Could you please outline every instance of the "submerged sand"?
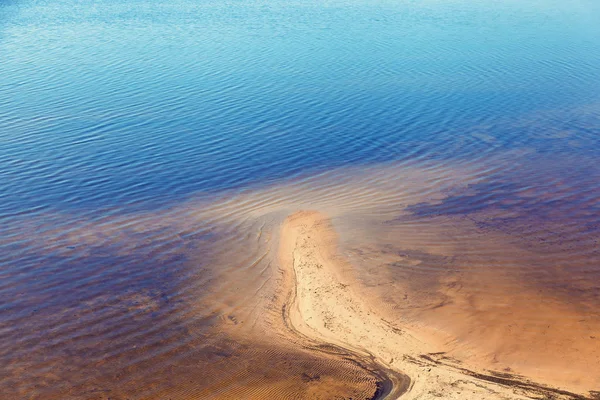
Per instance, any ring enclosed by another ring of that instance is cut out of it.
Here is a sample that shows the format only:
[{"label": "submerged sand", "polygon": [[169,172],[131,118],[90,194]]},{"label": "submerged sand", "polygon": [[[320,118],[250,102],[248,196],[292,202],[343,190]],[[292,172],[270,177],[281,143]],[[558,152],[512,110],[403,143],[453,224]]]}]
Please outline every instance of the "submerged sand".
[{"label": "submerged sand", "polygon": [[434,337],[402,325],[390,318],[375,298],[368,298],[363,295],[360,282],[354,279],[345,260],[336,253],[336,236],[329,219],[319,212],[301,211],[293,214],[286,219],[281,229],[280,260],[282,268],[293,274],[294,286],[283,315],[288,321],[288,327],[297,334],[348,350],[357,359],[368,360],[386,376],[394,386],[386,392],[377,394],[382,398],[424,399],[428,398],[469,399],[586,398],[585,396],[532,382],[526,378],[506,373],[472,369],[458,360],[443,356],[448,345],[435,341]]},{"label": "submerged sand", "polygon": [[[335,171],[290,183],[195,201],[156,213],[111,213],[98,220],[82,216],[44,215],[37,220],[24,219],[15,237],[31,241],[41,260],[76,260],[71,268],[89,274],[90,289],[102,289],[96,297],[83,285],[84,302],[73,299],[41,312],[23,314],[6,342],[7,355],[0,388],[6,398],[165,399],[333,398],[580,399],[600,398],[600,328],[597,268],[599,235],[563,221],[532,219],[522,213],[488,209],[466,215],[431,212],[453,193],[469,194],[479,175],[472,171],[429,168],[418,169],[392,165],[358,171]],[[46,292],[26,299],[33,309],[49,300]],[[123,276],[132,278],[106,292],[101,284],[109,278],[120,283]],[[154,283],[144,292],[135,285],[135,277]]]}]

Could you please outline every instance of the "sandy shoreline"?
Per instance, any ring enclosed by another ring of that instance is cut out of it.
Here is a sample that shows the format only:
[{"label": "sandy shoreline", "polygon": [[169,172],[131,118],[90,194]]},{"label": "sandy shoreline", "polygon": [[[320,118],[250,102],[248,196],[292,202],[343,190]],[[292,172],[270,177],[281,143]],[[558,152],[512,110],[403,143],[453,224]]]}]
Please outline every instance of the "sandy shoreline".
[{"label": "sandy shoreline", "polygon": [[336,254],[336,235],[328,218],[319,212],[299,211],[288,217],[282,225],[279,247],[279,257],[282,269],[291,275],[291,292],[283,310],[284,323],[293,333],[322,346],[330,345],[347,351],[360,363],[381,377],[381,382],[388,382],[380,387],[374,397],[381,398],[425,399],[430,398],[463,399],[524,399],[529,398],[584,399],[588,397],[566,391],[536,384],[522,377],[493,371],[478,371],[470,369],[459,361],[445,357],[443,343],[432,342],[431,338],[401,326],[395,326],[377,306],[377,302],[361,296],[359,283],[348,273],[344,273],[346,262]]}]

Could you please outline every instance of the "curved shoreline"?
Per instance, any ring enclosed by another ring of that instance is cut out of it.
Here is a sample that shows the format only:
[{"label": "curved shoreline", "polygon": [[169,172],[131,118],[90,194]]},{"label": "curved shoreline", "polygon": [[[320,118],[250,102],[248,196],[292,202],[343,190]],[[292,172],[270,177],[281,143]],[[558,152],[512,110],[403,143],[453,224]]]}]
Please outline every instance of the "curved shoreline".
[{"label": "curved shoreline", "polygon": [[[346,359],[351,361],[376,378],[376,390],[371,399],[375,400],[384,399],[396,399],[400,397],[410,389],[411,383],[410,376],[385,366],[372,354],[367,350],[356,351],[350,343],[334,343],[325,339],[309,329],[306,324],[298,323],[302,317],[300,310],[307,305],[301,303],[302,299],[298,295],[298,289],[304,282],[299,281],[296,266],[296,260],[292,256],[292,263],[285,259],[289,252],[285,253],[280,247],[280,257],[283,265],[287,265],[286,271],[291,275],[291,283],[289,293],[282,307],[282,317],[285,327],[297,337],[303,339],[304,345],[314,351],[341,356]],[[319,219],[326,218],[315,212],[304,212],[300,211],[288,217],[284,223],[282,230],[290,227],[290,222],[299,217],[301,222],[314,222],[314,218]],[[300,237],[295,235],[289,236],[282,232],[283,243],[290,239],[297,241]]]},{"label": "curved shoreline", "polygon": [[281,315],[286,329],[302,342],[303,346],[313,351],[338,355],[353,362],[376,378],[377,388],[372,398],[381,399],[445,398],[450,399],[528,399],[543,396],[559,399],[584,399],[588,397],[574,393],[537,384],[520,376],[505,374],[501,376],[493,371],[476,371],[468,369],[457,360],[446,360],[440,345],[429,343],[425,337],[393,325],[377,308],[376,302],[371,302],[360,295],[359,285],[350,274],[344,274],[344,261],[336,253],[337,239],[328,217],[313,211],[299,211],[287,217],[281,228],[279,248],[279,258],[288,293],[281,310]]},{"label": "curved shoreline", "polygon": [[[297,300],[297,287],[295,282],[281,309],[282,320],[286,329],[293,335],[303,341],[303,347],[315,352],[338,356],[350,361],[362,369],[376,378],[376,391],[370,400],[391,399],[397,399],[409,390],[411,381],[409,376],[387,368],[378,362],[376,358],[370,353],[368,357],[344,347],[322,341],[317,338],[309,336],[307,332],[303,332],[294,325],[292,314],[294,309],[298,307]],[[296,282],[296,274],[292,268],[293,278]]]}]

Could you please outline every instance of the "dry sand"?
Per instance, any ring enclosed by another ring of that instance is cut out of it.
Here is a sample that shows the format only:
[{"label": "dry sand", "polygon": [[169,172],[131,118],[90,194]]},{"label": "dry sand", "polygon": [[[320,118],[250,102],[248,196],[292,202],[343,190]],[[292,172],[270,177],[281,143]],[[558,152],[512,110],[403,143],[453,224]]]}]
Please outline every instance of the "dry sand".
[{"label": "dry sand", "polygon": [[[104,296],[59,312],[47,310],[56,325],[94,331],[50,351],[44,348],[32,351],[34,339],[21,345],[19,354],[5,370],[3,394],[11,387],[10,398],[78,398],[168,398],[185,400],[200,398],[353,398],[562,399],[599,398],[600,376],[600,325],[595,253],[587,252],[587,242],[594,248],[600,239],[587,231],[574,235],[562,221],[556,229],[516,214],[514,226],[504,224],[484,230],[496,216],[490,210],[474,215],[422,217],[410,205],[436,205],[457,189],[463,194],[477,173],[431,168],[423,170],[392,165],[363,171],[335,171],[284,185],[263,188],[217,199],[196,200],[159,213],[122,214],[116,211],[99,220],[82,216],[44,215],[38,220],[25,220],[11,238],[34,241],[40,254],[76,258],[85,263],[104,253],[99,267],[110,268],[117,259],[138,268],[133,276],[151,276],[174,260],[184,260],[179,286],[141,294],[128,291]],[[122,329],[119,318],[103,318],[114,314],[129,322],[128,329],[136,335],[115,337],[112,329],[98,330],[110,322]],[[28,333],[49,325],[39,313],[27,317]],[[113,358],[105,359],[107,331],[115,348]],[[560,244],[548,240],[547,234],[530,234],[541,231],[559,232]],[[89,269],[95,277],[106,279],[102,269]],[[56,329],[55,338],[69,337],[69,331]],[[39,297],[27,300],[33,304],[44,303]],[[571,289],[561,298],[557,288]],[[88,319],[78,317],[81,306]],[[52,360],[51,367],[39,360]],[[296,210],[317,209],[323,213]]]},{"label": "dry sand", "polygon": [[289,328],[297,335],[345,349],[359,360],[371,360],[373,369],[378,369],[382,376],[387,376],[394,388],[378,393],[379,397],[411,399],[443,398],[448,399],[520,399],[531,398],[554,399],[574,399],[587,397],[556,388],[537,384],[522,377],[506,373],[474,369],[458,360],[443,356],[447,347],[433,336],[399,325],[384,312],[377,299],[364,297],[360,285],[350,272],[346,261],[336,254],[337,239],[329,218],[317,212],[299,211],[288,217],[282,227],[279,247],[281,267],[293,276],[294,285],[283,314]]}]

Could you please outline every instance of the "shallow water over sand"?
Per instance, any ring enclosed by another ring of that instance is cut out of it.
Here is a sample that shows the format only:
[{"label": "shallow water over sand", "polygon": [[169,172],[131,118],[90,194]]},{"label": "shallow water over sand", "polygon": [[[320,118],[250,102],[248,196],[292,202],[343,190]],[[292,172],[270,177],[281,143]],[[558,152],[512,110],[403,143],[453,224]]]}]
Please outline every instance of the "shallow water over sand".
[{"label": "shallow water over sand", "polygon": [[367,361],[286,333],[281,316],[283,274],[277,249],[282,221],[299,210],[314,210],[328,217],[339,239],[337,251],[357,292],[376,303],[387,319],[430,338],[451,359],[472,370],[490,370],[578,393],[600,390],[600,169],[598,165],[600,124],[600,37],[598,4],[587,0],[574,4],[544,0],[531,4],[458,1],[438,2],[223,3],[134,1],[81,3],[64,0],[50,4],[34,1],[10,1],[0,5],[0,342],[0,392],[9,398],[174,398],[310,396],[368,398],[386,391],[381,372]]}]

